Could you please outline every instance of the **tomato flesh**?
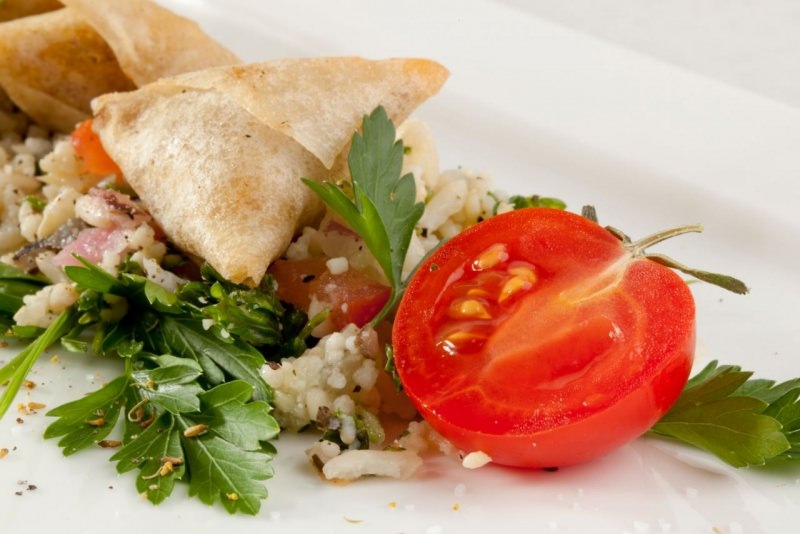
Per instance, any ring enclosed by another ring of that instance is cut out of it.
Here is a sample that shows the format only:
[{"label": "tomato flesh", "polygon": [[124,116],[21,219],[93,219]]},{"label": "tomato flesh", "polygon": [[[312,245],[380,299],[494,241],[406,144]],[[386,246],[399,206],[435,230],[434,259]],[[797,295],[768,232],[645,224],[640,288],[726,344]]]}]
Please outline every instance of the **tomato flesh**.
[{"label": "tomato flesh", "polygon": [[304,260],[277,260],[268,270],[277,282],[277,294],[279,299],[307,312],[312,298],[316,299],[322,306],[330,310],[329,318],[334,329],[339,330],[351,323],[361,327],[367,324],[382,308],[390,297],[390,289],[368,276],[353,269],[335,275],[329,272],[326,265],[327,258],[313,258]]},{"label": "tomato flesh", "polygon": [[71,134],[71,141],[76,154],[82,163],[82,171],[100,176],[104,176],[114,174],[118,177],[122,177],[122,172],[116,164],[106,152],[99,138],[92,128],[93,119],[89,119],[78,124]]},{"label": "tomato flesh", "polygon": [[557,210],[533,208],[501,215],[468,229],[445,244],[422,265],[409,285],[396,316],[393,332],[395,362],[406,392],[429,423],[463,451],[483,451],[499,464],[534,467],[562,466],[582,462],[605,453],[644,433],[664,414],[679,395],[690,371],[694,348],[694,302],[684,281],[670,270],[647,259],[633,258],[620,241],[600,226],[580,216]]}]

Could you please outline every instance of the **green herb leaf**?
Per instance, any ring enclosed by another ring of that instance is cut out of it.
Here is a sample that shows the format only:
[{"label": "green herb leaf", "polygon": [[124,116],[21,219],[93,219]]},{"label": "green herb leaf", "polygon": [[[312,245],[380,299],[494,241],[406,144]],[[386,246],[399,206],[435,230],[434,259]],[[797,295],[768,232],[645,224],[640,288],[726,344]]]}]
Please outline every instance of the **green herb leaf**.
[{"label": "green herb leaf", "polygon": [[[267,490],[261,482],[272,476],[271,455],[260,450],[246,451],[210,432],[202,436],[192,437],[181,436],[181,440],[191,475],[189,483],[189,494],[210,505],[219,500],[230,513],[241,512],[254,515],[260,510],[260,500],[267,498]],[[195,424],[193,420],[178,415],[176,418],[182,433]],[[264,433],[264,429],[258,429],[255,433]]]},{"label": "green herb leaf", "polygon": [[146,371],[133,372],[133,377],[140,390],[140,394],[158,408],[173,414],[197,412],[201,406],[198,396],[204,391],[197,383],[193,382],[186,384],[171,382],[156,384],[150,377],[150,372]]},{"label": "green herb leaf", "polygon": [[168,384],[184,384],[192,382],[202,374],[202,368],[197,362],[191,359],[177,357],[169,355],[163,355],[149,358],[156,363],[159,367],[150,371],[149,378],[159,385]]},{"label": "green herb leaf", "polygon": [[248,400],[252,395],[252,386],[242,381],[232,381],[218,386],[204,393],[200,397],[203,407],[203,413],[192,417],[196,422],[208,425],[210,432],[244,450],[257,450],[261,447],[260,443],[275,438],[280,430],[277,422],[270,414],[271,408],[266,402],[258,401],[246,403],[242,400],[246,393]]},{"label": "green herb leaf", "polygon": [[395,363],[394,359],[393,348],[390,344],[386,344],[385,347],[386,362],[384,368],[384,369],[391,377],[394,384],[395,388],[398,392],[402,391],[403,387],[402,382],[398,373]]},{"label": "green herb leaf", "polygon": [[771,391],[773,383],[760,380],[748,385],[751,374],[735,366],[718,366],[716,362],[712,362],[688,382],[678,400],[668,413],[649,431],[653,434],[670,437],[710,452],[731,465],[738,467],[763,465],[769,461],[787,456],[799,444],[794,434],[794,425],[800,425],[800,407],[797,403],[800,388],[777,386],[778,396]]},{"label": "green herb leaf", "polygon": [[111,275],[99,267],[79,257],[77,259],[82,262],[83,266],[67,266],[63,269],[68,278],[74,282],[80,290],[90,289],[100,293],[106,293],[123,294],[127,286],[119,279]]},{"label": "green herb leaf", "polygon": [[[159,504],[172,493],[176,480],[182,479],[185,474],[185,465],[180,439],[180,433],[171,414],[165,414],[154,421],[135,438],[130,440],[116,453],[111,457],[111,461],[117,462],[116,470],[121,474],[137,468],[140,470],[136,480],[136,487],[140,494],[144,494],[153,504]],[[171,465],[170,469],[165,469],[162,459],[181,459],[179,463],[169,460]]]},{"label": "green herb leaf", "polygon": [[41,278],[29,275],[18,269],[4,263],[0,263],[0,314],[11,316],[23,305],[23,297],[35,293],[44,286],[47,282]]},{"label": "green herb leaf", "polygon": [[272,281],[268,278],[256,289],[227,282],[209,266],[203,266],[202,273],[206,279],[214,282],[210,289],[203,297],[209,304],[201,308],[202,315],[211,319],[230,334],[251,345],[257,346],[270,345],[278,345],[282,344],[281,321],[284,311],[275,294]]},{"label": "green herb leaf", "polygon": [[514,195],[508,198],[508,203],[512,205],[516,211],[516,209],[520,209],[534,207],[544,207],[562,210],[566,209],[566,203],[559,199],[550,197],[542,197],[538,195],[534,195],[526,197],[519,195]]},{"label": "green herb leaf", "polygon": [[424,203],[416,203],[416,190],[413,174],[402,175],[403,142],[397,139],[394,126],[383,107],[378,107],[369,116],[365,116],[362,123],[362,133],[354,134],[348,158],[348,163],[352,180],[353,200],[340,188],[331,183],[320,184],[308,179],[303,181],[360,235],[380,266],[391,285],[391,295],[384,307],[371,322],[373,326],[382,320],[400,299],[404,286],[402,271],[405,258],[415,226],[424,212]]},{"label": "green herb leaf", "polygon": [[29,203],[35,212],[40,213],[44,210],[47,205],[46,201],[34,195],[30,195],[25,198],[25,201]]},{"label": "green herb leaf", "polygon": [[254,387],[254,400],[272,400],[272,392],[260,375],[260,369],[264,362],[263,356],[250,345],[232,340],[225,341],[210,331],[203,330],[201,320],[164,316],[159,327],[164,340],[172,350],[168,351],[180,356],[194,358],[206,370],[203,360],[207,359],[233,378],[243,380]]},{"label": "green herb leaf", "polygon": [[48,426],[44,434],[45,439],[63,436],[58,445],[63,448],[63,454],[67,456],[98,442],[105,438],[113,430],[122,407],[124,403],[123,396],[130,382],[126,375],[121,375],[100,389],[87,396],[60,406],[50,411],[46,415],[59,418]]}]

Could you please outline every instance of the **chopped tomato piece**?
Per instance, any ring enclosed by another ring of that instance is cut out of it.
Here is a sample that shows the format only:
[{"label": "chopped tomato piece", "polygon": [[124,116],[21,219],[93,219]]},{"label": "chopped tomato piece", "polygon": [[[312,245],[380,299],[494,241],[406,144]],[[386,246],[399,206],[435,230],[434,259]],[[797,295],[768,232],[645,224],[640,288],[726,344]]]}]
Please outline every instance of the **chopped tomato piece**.
[{"label": "chopped tomato piece", "polygon": [[78,124],[71,135],[71,141],[77,155],[82,160],[82,171],[101,176],[114,174],[118,177],[122,177],[122,172],[116,164],[110,157],[105,150],[98,136],[92,129],[93,120],[89,119]]},{"label": "chopped tomato piece", "polygon": [[330,319],[335,330],[340,330],[348,324],[353,323],[360,327],[366,325],[383,307],[389,298],[391,292],[388,287],[357,271],[349,270],[344,273],[335,275],[328,272],[323,273],[317,283],[313,294],[320,302],[331,310]]},{"label": "chopped tomato piece", "polygon": [[271,266],[269,271],[278,284],[277,293],[279,299],[307,311],[313,298],[330,310],[330,321],[337,331],[352,322],[360,327],[368,323],[382,308],[390,296],[390,289],[367,275],[352,269],[340,274],[331,274],[326,267],[326,258],[315,258],[295,261],[278,260]]},{"label": "chopped tomato piece", "polygon": [[327,269],[324,258],[312,258],[304,260],[277,260],[269,267],[269,273],[275,280],[277,284],[277,295],[279,300],[291,304],[297,308],[308,311],[313,287],[311,283],[319,278]]}]

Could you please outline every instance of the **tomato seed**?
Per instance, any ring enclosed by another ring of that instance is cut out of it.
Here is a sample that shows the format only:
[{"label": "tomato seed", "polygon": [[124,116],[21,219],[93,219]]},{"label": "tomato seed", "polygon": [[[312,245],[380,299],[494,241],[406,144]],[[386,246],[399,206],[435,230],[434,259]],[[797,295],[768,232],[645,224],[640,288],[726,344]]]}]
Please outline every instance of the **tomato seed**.
[{"label": "tomato seed", "polygon": [[474,260],[472,265],[474,270],[479,271],[490,269],[498,264],[507,260],[509,255],[505,245],[501,243],[496,243],[480,254],[476,260]]},{"label": "tomato seed", "polygon": [[454,302],[450,310],[450,315],[455,318],[464,319],[491,319],[491,316],[482,303],[475,299],[467,299]]},{"label": "tomato seed", "polygon": [[532,288],[532,284],[519,276],[512,276],[503,286],[497,301],[501,303],[520,291],[526,290]]},{"label": "tomato seed", "polygon": [[532,284],[536,282],[538,278],[535,272],[532,268],[525,266],[516,266],[508,268],[508,272],[512,275],[520,277]]}]

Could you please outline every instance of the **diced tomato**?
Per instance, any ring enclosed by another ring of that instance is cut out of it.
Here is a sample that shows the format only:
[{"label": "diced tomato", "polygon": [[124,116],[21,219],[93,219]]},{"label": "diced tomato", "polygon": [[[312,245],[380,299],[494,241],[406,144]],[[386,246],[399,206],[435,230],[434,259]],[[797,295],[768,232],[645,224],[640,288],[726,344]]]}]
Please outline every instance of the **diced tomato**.
[{"label": "diced tomato", "polygon": [[304,260],[277,260],[269,267],[269,273],[275,280],[277,284],[277,295],[279,299],[292,305],[299,309],[308,310],[310,304],[312,285],[327,269],[324,258],[312,258]]},{"label": "diced tomato", "polygon": [[116,164],[107,153],[102,145],[100,140],[96,133],[92,130],[92,118],[78,124],[71,135],[71,141],[77,155],[82,160],[82,171],[100,176],[106,176],[114,173],[117,177],[122,177],[122,172]]},{"label": "diced tomato", "polygon": [[382,308],[390,297],[390,289],[365,275],[353,270],[349,270],[345,273],[334,275],[326,271],[319,279],[313,293],[321,303],[330,306],[331,312],[330,319],[335,330],[340,330],[348,324],[353,323],[360,327],[366,325]]},{"label": "diced tomato", "polygon": [[327,270],[325,257],[305,260],[292,261],[286,260],[277,260],[270,268],[270,273],[275,279],[278,286],[277,293],[279,299],[307,311],[313,297],[330,311],[330,320],[334,329],[339,330],[348,324],[353,323],[360,327],[368,323],[382,308],[390,296],[390,289],[372,278],[353,269],[340,274],[332,274]]}]

